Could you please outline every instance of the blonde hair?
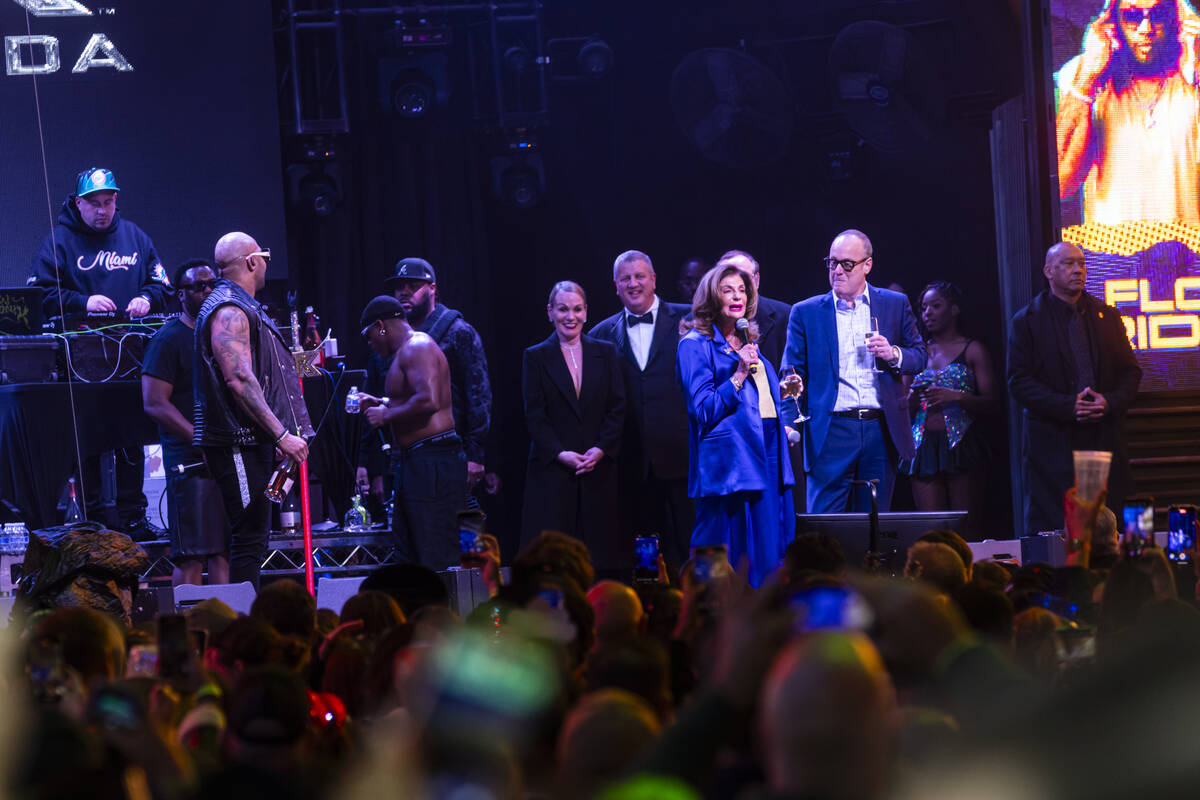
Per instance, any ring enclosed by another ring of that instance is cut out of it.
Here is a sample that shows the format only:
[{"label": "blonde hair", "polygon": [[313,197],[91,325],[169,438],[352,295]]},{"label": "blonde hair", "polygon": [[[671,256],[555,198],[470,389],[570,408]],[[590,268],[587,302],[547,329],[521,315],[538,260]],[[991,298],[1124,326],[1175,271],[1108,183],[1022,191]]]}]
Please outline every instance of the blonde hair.
[{"label": "blonde hair", "polygon": [[711,340],[715,322],[721,311],[722,305],[719,288],[721,282],[730,275],[739,275],[743,281],[747,297],[745,318],[750,321],[749,338],[751,342],[758,341],[758,326],[754,320],[757,310],[758,294],[754,287],[751,276],[744,270],[733,264],[717,265],[709,270],[700,280],[693,298],[691,318],[682,320],[679,333],[683,335],[693,328]]},{"label": "blonde hair", "polygon": [[579,294],[583,301],[586,307],[587,301],[585,290],[578,284],[569,280],[556,282],[550,291],[547,306],[553,306],[557,294],[564,292],[571,292]]}]

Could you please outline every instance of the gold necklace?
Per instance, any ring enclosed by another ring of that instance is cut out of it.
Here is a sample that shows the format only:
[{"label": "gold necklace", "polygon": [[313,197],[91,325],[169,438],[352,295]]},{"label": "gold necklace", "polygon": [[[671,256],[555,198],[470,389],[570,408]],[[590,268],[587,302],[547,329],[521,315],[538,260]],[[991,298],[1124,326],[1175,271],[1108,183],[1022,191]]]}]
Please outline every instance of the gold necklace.
[{"label": "gold necklace", "polygon": [[[1159,82],[1153,98],[1150,103],[1145,104],[1144,118],[1143,120],[1146,128],[1151,128],[1155,126],[1157,122],[1156,111],[1165,91],[1168,78],[1162,78]],[[1135,90],[1135,99],[1140,102],[1141,100],[1141,91]]]}]

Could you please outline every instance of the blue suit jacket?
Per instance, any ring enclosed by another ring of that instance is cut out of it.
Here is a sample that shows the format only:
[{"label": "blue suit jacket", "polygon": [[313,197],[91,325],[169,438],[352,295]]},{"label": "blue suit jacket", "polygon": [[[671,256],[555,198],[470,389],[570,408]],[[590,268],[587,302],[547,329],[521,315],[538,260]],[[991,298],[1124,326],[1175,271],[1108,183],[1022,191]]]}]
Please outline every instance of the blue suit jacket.
[{"label": "blue suit jacket", "polygon": [[[787,340],[783,364],[795,367],[804,380],[808,411],[811,417],[804,435],[805,469],[809,470],[820,453],[827,436],[832,412],[837,399],[839,376],[839,360],[835,304],[832,291],[795,303],[789,317]],[[872,316],[878,317],[881,334],[902,351],[901,367],[896,369],[879,360],[878,396],[892,444],[901,458],[912,458],[915,452],[906,394],[900,379],[902,374],[916,374],[926,366],[926,353],[909,300],[899,293],[868,285]]]},{"label": "blue suit jacket", "polygon": [[[730,380],[738,365],[738,357],[717,329],[711,340],[693,329],[680,340],[677,351],[677,373],[688,406],[689,422],[689,497],[725,496],[740,491],[780,491],[794,482],[790,461],[786,456],[788,446],[781,418],[763,420],[758,411],[758,395],[753,380],[748,379],[739,393]],[[768,474],[763,424],[774,426],[783,479]],[[777,410],[781,407],[777,373],[768,361],[762,359],[760,366],[765,372]]]}]

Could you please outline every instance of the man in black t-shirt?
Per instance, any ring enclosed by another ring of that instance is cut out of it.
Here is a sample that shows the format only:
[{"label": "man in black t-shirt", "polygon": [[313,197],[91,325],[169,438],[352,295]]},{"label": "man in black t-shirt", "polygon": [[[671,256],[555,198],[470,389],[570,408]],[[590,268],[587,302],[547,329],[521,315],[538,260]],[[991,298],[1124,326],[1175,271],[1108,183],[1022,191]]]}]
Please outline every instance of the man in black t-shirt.
[{"label": "man in black t-shirt", "polygon": [[167,322],[151,341],[146,350],[141,377],[145,412],[158,423],[168,486],[168,511],[172,556],[175,566],[171,582],[176,586],[184,583],[200,585],[206,558],[210,583],[229,583],[228,551],[230,531],[218,486],[209,474],[200,451],[193,444],[193,361],[195,346],[195,319],[202,303],[215,287],[216,273],[206,260],[192,260],[184,263],[177,270],[174,283],[183,309],[181,316]]}]

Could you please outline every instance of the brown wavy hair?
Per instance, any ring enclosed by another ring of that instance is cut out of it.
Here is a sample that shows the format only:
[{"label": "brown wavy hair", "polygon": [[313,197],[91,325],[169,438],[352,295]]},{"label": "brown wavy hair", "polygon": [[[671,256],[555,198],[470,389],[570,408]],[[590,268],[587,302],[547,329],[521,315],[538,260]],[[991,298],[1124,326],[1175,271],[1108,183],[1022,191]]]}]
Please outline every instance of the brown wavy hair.
[{"label": "brown wavy hair", "polygon": [[739,275],[743,280],[747,296],[745,317],[750,321],[749,336],[752,343],[758,340],[758,327],[754,319],[756,315],[758,302],[758,293],[749,274],[735,265],[728,264],[713,267],[700,279],[693,298],[691,317],[683,320],[680,325],[680,336],[685,335],[688,331],[695,329],[708,338],[713,338],[713,327],[722,307],[719,286],[722,280],[731,275]]}]

